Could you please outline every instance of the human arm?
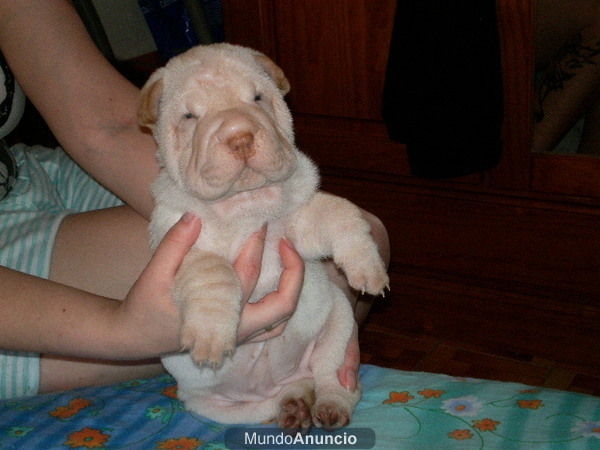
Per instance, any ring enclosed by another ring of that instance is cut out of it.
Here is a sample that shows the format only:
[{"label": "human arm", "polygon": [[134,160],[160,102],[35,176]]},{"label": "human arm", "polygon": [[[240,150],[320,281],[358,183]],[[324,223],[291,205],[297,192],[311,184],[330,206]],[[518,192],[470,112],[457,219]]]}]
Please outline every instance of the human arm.
[{"label": "human arm", "polygon": [[148,187],[159,170],[155,160],[155,147],[152,137],[139,129],[136,114],[139,91],[107,62],[89,37],[75,10],[67,0],[22,0],[18,1],[0,0],[0,48],[26,94],[40,112],[63,147],[84,169],[147,219],[154,205]]},{"label": "human arm", "polygon": [[[0,294],[0,306],[4,313],[0,317],[0,349],[28,351],[81,358],[111,360],[140,360],[179,350],[179,312],[171,298],[172,283],[179,264],[198,236],[201,221],[187,214],[169,231],[123,302],[96,295],[60,284],[0,267],[0,278],[3,288]],[[251,334],[255,334],[276,320],[293,313],[298,296],[293,291],[280,293],[276,300],[279,309],[251,315],[240,324],[239,341],[245,340]],[[262,253],[261,236],[257,234],[251,237],[246,246],[246,250],[237,263],[241,270],[245,293],[252,290],[253,276],[253,261]],[[285,266],[291,267],[302,263],[296,252],[291,250],[282,255]],[[300,285],[296,269],[286,275],[292,278],[290,285]]]},{"label": "human arm", "polygon": [[[116,72],[96,49],[72,7],[67,0],[24,0],[17,2],[0,0],[0,46],[26,93],[42,114],[63,147],[81,166],[145,217],[149,217],[153,204],[148,187],[158,171],[154,156],[155,146],[150,135],[142,133],[137,124],[136,112],[139,92],[134,86]],[[278,297],[272,296],[259,304],[245,307],[244,313],[253,312],[265,319],[289,307],[277,301]],[[275,330],[262,334],[260,339],[280,332],[284,325],[279,325]],[[355,341],[353,354],[358,355],[358,346]],[[32,61],[36,67],[32,71]]]},{"label": "human arm", "polygon": [[[57,0],[53,2],[26,0],[21,2],[0,1],[0,45],[24,90],[42,114],[59,141],[75,160],[97,179],[147,218],[153,206],[148,187],[157,174],[154,141],[149,134],[142,133],[138,125],[136,114],[139,91],[116,72],[97,50],[89,38],[75,11],[67,1]],[[278,302],[273,297],[245,311],[246,322],[259,323],[288,308],[287,302]],[[248,264],[237,263],[238,272],[253,272],[251,257]],[[50,288],[50,284],[38,280],[34,283],[42,293],[45,286]],[[31,70],[31,61],[35,61],[36,70]],[[78,297],[78,293],[70,292],[73,296]],[[64,296],[66,290],[59,293]]]}]

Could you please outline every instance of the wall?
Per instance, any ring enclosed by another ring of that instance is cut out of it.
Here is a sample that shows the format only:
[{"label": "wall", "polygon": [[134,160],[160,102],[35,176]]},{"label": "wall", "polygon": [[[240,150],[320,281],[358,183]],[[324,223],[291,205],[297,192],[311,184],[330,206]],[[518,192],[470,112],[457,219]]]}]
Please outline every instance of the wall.
[{"label": "wall", "polygon": [[156,46],[136,0],[92,0],[105,30],[116,58],[120,60],[125,60],[149,53],[156,50]]}]

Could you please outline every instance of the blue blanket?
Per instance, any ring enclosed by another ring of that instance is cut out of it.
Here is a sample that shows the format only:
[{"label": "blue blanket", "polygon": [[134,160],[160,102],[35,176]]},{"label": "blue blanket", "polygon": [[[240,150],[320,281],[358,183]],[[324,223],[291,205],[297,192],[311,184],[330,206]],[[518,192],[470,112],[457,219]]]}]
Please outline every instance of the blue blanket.
[{"label": "blue blanket", "polygon": [[[356,410],[352,424],[338,433],[348,448],[403,449],[497,449],[600,449],[600,398],[580,394],[485,380],[457,378],[438,374],[407,372],[362,365],[360,375],[365,393]],[[82,389],[0,402],[0,448],[36,449],[89,448],[165,449],[286,448],[332,448],[316,445],[330,433],[315,429],[307,436],[298,436],[293,447],[290,443],[294,435],[281,435],[272,423],[249,427],[227,426],[186,412],[176,397],[176,384],[169,375],[104,387]],[[268,436],[272,437],[271,444],[262,445]],[[242,435],[252,438],[244,444]]]}]

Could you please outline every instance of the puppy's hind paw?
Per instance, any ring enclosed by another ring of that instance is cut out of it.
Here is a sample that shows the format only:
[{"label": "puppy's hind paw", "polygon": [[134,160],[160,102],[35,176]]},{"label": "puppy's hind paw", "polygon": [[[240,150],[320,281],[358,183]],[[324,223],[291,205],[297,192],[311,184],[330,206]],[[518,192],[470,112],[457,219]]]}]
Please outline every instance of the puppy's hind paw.
[{"label": "puppy's hind paw", "polygon": [[314,423],[316,426],[321,427],[327,430],[332,430],[343,427],[349,424],[350,420],[350,412],[349,410],[334,402],[321,402],[316,404],[312,414]]},{"label": "puppy's hind paw", "polygon": [[291,398],[282,402],[280,411],[277,420],[279,427],[288,430],[298,430],[302,432],[307,432],[312,424],[310,408],[309,404],[302,398]]}]

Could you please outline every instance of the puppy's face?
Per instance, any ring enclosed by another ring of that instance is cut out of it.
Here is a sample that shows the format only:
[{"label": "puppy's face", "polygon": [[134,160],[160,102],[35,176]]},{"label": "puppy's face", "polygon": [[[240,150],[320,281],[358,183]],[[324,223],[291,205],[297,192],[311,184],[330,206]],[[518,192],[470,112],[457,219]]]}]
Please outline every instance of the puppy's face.
[{"label": "puppy's face", "polygon": [[289,178],[296,168],[297,162],[290,113],[282,97],[290,87],[280,69],[264,55],[249,49],[225,44],[197,47],[171,60],[166,66],[155,73],[143,88],[139,116],[141,124],[152,129],[159,148],[159,158],[173,179],[180,187],[201,200],[216,201],[229,198],[239,193],[268,188]]}]

